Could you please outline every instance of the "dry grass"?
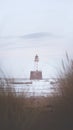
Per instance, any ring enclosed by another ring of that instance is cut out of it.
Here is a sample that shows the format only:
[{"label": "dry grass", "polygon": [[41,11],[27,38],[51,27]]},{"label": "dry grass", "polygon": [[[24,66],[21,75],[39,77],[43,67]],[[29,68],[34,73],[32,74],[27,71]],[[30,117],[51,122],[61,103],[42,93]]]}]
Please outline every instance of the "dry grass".
[{"label": "dry grass", "polygon": [[45,97],[47,98],[42,97],[38,97],[26,98],[25,95],[26,95],[24,92],[24,95],[22,94],[17,95],[14,89],[12,89],[13,85],[12,87],[6,80],[0,80],[0,118],[0,130],[73,130],[73,61],[68,58],[68,54],[66,57],[67,61],[66,60],[65,64],[63,60],[62,65],[63,69],[60,72],[57,79],[58,81],[56,85],[58,92],[58,94],[53,94],[52,97]]},{"label": "dry grass", "polygon": [[5,75],[2,72],[3,76],[3,79],[0,79],[0,130],[28,130],[33,129],[33,128],[39,117],[40,111],[41,113],[41,109],[38,108],[37,105],[40,107],[42,106],[43,98],[38,98],[40,99],[36,98],[32,97],[33,98],[25,98],[26,93],[25,92],[23,96],[23,93],[21,93],[17,95],[15,91],[13,86],[10,85],[12,84],[8,84],[10,83],[5,79],[7,79]]},{"label": "dry grass", "polygon": [[66,53],[66,60],[64,61],[62,61],[62,69],[59,74],[57,80],[58,78],[58,83],[56,85],[58,92],[58,96],[57,94],[53,96],[55,97],[54,98],[53,102],[55,113],[54,111],[55,116],[54,116],[57,123],[60,127],[60,129],[65,130],[65,129],[67,130],[71,129],[69,130],[73,129],[73,60],[69,59],[68,55]]}]

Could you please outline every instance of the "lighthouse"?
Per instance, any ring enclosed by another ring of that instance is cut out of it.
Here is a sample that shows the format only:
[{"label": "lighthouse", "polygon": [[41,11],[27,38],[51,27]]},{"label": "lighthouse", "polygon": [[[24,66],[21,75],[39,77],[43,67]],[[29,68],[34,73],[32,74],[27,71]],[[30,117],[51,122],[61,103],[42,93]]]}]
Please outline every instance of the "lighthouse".
[{"label": "lighthouse", "polygon": [[30,80],[42,80],[42,71],[39,71],[38,69],[39,57],[36,53],[34,60],[35,68],[35,70],[30,72]]},{"label": "lighthouse", "polygon": [[38,71],[38,65],[39,59],[38,55],[36,55],[34,60],[35,64],[35,70]]}]

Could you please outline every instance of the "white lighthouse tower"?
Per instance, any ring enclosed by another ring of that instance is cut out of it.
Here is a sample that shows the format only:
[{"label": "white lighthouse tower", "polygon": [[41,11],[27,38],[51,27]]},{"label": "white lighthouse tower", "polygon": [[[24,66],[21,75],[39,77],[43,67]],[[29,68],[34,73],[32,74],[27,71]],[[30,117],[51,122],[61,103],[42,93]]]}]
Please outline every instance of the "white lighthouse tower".
[{"label": "white lighthouse tower", "polygon": [[35,64],[35,71],[38,71],[38,65],[39,59],[38,55],[36,55],[34,60]]},{"label": "white lighthouse tower", "polygon": [[35,63],[35,71],[31,71],[30,74],[30,79],[33,80],[42,80],[42,71],[39,71],[38,68],[39,57],[36,53],[34,61]]}]

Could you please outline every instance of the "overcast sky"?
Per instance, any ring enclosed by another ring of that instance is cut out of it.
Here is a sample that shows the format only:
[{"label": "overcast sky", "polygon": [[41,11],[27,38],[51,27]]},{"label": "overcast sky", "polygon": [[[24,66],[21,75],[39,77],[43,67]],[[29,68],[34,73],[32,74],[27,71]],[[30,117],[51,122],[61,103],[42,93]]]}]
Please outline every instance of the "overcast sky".
[{"label": "overcast sky", "polygon": [[39,64],[39,69],[44,71],[43,72],[43,76],[46,77],[51,77],[57,70],[57,69],[61,63],[61,60],[65,55],[66,50],[71,57],[73,56],[73,6],[73,1],[71,0],[0,0],[0,64],[6,71],[9,75],[16,77],[29,77],[29,74],[30,70],[34,69],[34,57],[37,53],[39,56],[40,61]]}]

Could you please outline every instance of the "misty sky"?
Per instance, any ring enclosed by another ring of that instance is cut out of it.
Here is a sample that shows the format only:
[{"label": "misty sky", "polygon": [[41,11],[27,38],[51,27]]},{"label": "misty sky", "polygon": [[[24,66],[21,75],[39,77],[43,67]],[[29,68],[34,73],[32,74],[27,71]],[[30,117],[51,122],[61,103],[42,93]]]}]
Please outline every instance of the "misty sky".
[{"label": "misty sky", "polygon": [[54,75],[57,71],[57,70],[60,66],[62,58],[66,57],[65,56],[65,54],[66,50],[71,58],[73,55],[73,1],[71,0],[0,0],[0,64],[2,68],[6,71],[9,76],[18,77],[29,77],[29,72],[34,69],[34,57],[37,53],[39,56],[40,61],[39,64],[39,69],[44,71],[43,72],[43,77],[50,77]]}]

